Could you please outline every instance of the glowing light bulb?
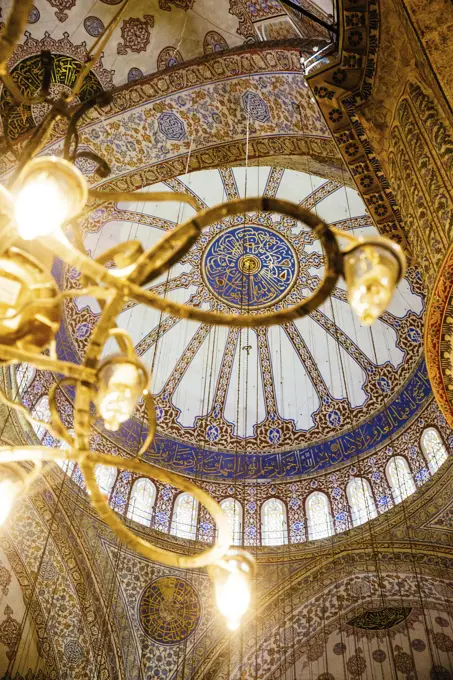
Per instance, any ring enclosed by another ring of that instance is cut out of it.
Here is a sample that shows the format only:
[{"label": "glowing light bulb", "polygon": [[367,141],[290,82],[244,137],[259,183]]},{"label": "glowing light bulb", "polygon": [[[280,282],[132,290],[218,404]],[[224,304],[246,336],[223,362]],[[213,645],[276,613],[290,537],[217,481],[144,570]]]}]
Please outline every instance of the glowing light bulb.
[{"label": "glowing light bulb", "polygon": [[235,630],[239,627],[242,616],[246,613],[250,603],[250,590],[247,575],[239,571],[235,571],[229,573],[224,583],[216,583],[215,587],[216,593],[216,598],[218,609],[227,621],[227,625],[230,630]]},{"label": "glowing light bulb", "polygon": [[19,492],[18,484],[8,479],[4,479],[3,481],[0,481],[0,525],[3,525],[7,518],[10,512],[16,498]]},{"label": "glowing light bulb", "polygon": [[405,255],[398,245],[386,239],[380,237],[371,239],[362,243],[344,256],[344,273],[347,285],[347,293],[349,302],[362,323],[370,326],[387,308],[393,296],[397,283],[404,274],[405,266]]},{"label": "glowing light bulb", "polygon": [[98,409],[107,429],[111,431],[117,431],[122,423],[129,419],[133,414],[139,399],[142,395],[147,385],[147,377],[145,369],[141,364],[128,361],[126,356],[122,362],[120,357],[109,358],[99,369],[99,390],[97,398]]},{"label": "glowing light bulb", "polygon": [[18,180],[18,189],[16,196],[14,213],[19,234],[25,241],[56,232],[66,220],[80,211],[87,199],[87,187],[84,177],[76,167],[64,159],[53,157],[36,158],[26,165]]},{"label": "glowing light bulb", "polygon": [[214,582],[217,607],[226,620],[228,628],[233,631],[238,629],[242,618],[247,611],[251,601],[251,581],[255,568],[254,558],[246,551],[239,549],[230,549],[224,558],[209,568],[210,576]]}]

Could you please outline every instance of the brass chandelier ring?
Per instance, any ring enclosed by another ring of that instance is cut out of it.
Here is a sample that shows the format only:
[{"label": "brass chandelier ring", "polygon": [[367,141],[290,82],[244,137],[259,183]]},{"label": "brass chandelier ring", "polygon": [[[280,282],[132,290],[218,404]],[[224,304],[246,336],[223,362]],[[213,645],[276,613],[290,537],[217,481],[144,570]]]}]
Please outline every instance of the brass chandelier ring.
[{"label": "brass chandelier ring", "polygon": [[[203,229],[226,217],[253,211],[275,212],[290,217],[307,225],[321,241],[325,259],[325,268],[324,277],[318,288],[308,297],[290,307],[263,314],[227,314],[219,312],[202,310],[166,299],[148,290],[144,290],[131,279],[136,279],[135,273],[128,279],[110,272],[98,262],[92,260],[72,247],[65,237],[59,237],[55,244],[55,249],[66,262],[78,268],[87,277],[107,285],[123,297],[131,299],[177,317],[190,319],[205,323],[237,327],[255,327],[281,324],[305,316],[321,305],[327,298],[335,286],[342,271],[342,255],[336,238],[327,224],[316,215],[294,203],[281,199],[259,197],[255,198],[237,199],[200,212],[161,240],[152,250],[142,254],[135,262],[140,271],[138,278],[144,281],[149,281],[165,271],[189,250]],[[165,250],[157,262],[151,258],[159,249],[162,243]],[[117,201],[122,197],[118,193]]]}]

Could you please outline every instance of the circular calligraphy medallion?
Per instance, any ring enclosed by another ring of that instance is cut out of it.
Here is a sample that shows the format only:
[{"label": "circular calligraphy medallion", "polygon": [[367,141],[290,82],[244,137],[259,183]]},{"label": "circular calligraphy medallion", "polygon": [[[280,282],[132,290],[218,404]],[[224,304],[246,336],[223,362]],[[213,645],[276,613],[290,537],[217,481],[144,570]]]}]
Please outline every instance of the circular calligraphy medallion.
[{"label": "circular calligraphy medallion", "polygon": [[229,306],[246,310],[263,308],[277,303],[287,295],[295,283],[298,273],[298,261],[296,253],[289,241],[281,234],[271,229],[261,226],[244,225],[232,227],[220,233],[208,244],[203,257],[202,274],[207,287],[214,296]]},{"label": "circular calligraphy medallion", "polygon": [[139,604],[139,620],[144,631],[148,637],[160,644],[169,645],[183,642],[193,633],[199,624],[201,613],[201,606],[196,590],[188,582],[176,577],[161,577],[150,583],[143,592]]}]

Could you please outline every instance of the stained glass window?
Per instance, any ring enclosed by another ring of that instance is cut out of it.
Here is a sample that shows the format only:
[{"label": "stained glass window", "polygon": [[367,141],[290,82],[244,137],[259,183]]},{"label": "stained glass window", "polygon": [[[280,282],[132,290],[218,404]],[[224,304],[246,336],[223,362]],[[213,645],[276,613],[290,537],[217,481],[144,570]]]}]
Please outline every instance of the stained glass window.
[{"label": "stained glass window", "polygon": [[75,467],[75,461],[62,460],[58,460],[56,461],[60,468],[70,477],[71,477]]},{"label": "stained glass window", "polygon": [[428,462],[429,470],[433,475],[445,461],[448,454],[438,431],[432,427],[424,429],[421,440],[421,446],[424,454]]},{"label": "stained glass window", "polygon": [[129,501],[127,513],[127,517],[137,522],[146,526],[150,526],[152,517],[153,509],[156,497],[156,487],[149,479],[143,478],[139,478],[133,485]]},{"label": "stained glass window", "polygon": [[[50,422],[50,411],[48,398],[45,394],[36,404],[32,410],[32,416],[38,420]],[[46,427],[39,425],[32,425],[39,440],[41,441],[44,436],[46,432]]]},{"label": "stained glass window", "polygon": [[327,537],[334,534],[333,523],[329,500],[325,494],[321,492],[314,492],[308,496],[306,503],[308,529],[309,535],[309,540],[318,539]]},{"label": "stained glass window", "polygon": [[33,380],[36,370],[33,366],[23,363],[17,366],[16,371],[16,379],[19,391],[19,395],[21,398]]},{"label": "stained glass window", "polygon": [[219,504],[227,517],[233,532],[233,545],[242,545],[242,506],[237,500],[230,498],[224,500]]},{"label": "stained glass window", "polygon": [[176,499],[173,512],[170,532],[174,535],[183,538],[195,539],[197,527],[198,503],[196,499],[187,493],[181,493]]},{"label": "stained glass window", "polygon": [[410,495],[415,492],[416,488],[407,460],[401,456],[393,456],[387,465],[386,471],[388,480],[392,491],[394,502],[399,503]]},{"label": "stained glass window", "polygon": [[95,466],[95,475],[97,483],[101,491],[109,497],[116,479],[117,473],[115,467],[99,464]]},{"label": "stained glass window", "polygon": [[351,515],[353,526],[357,526],[377,516],[376,506],[369,482],[365,479],[356,477],[350,480],[347,485],[347,495],[351,511]]},{"label": "stained glass window", "polygon": [[262,545],[271,546],[286,544],[288,542],[287,521],[285,505],[279,499],[271,498],[264,502],[262,508]]}]

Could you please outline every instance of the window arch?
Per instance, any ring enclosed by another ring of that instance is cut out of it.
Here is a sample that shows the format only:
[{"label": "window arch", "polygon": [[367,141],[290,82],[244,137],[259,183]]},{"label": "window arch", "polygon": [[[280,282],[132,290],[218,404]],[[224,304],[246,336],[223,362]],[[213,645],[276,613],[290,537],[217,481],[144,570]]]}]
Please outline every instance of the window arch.
[{"label": "window arch", "polygon": [[377,512],[375,502],[369,482],[365,478],[355,477],[348,482],[346,489],[348,499],[351,511],[351,515],[353,526],[357,526],[362,524],[368,520],[377,517]]},{"label": "window arch", "polygon": [[176,499],[173,512],[170,532],[174,535],[183,538],[196,539],[197,530],[198,501],[188,493],[181,493]]},{"label": "window arch", "polygon": [[96,480],[100,490],[109,497],[113,488],[116,478],[117,474],[116,467],[98,464],[95,467],[95,474]]},{"label": "window arch", "polygon": [[309,540],[318,539],[327,537],[334,534],[334,530],[329,499],[323,492],[313,492],[307,497],[306,506]]},{"label": "window arch", "polygon": [[240,502],[232,498],[228,498],[221,501],[220,505],[225,514],[226,515],[232,529],[233,535],[233,545],[242,545],[242,535],[243,511]]},{"label": "window arch", "polygon": [[410,495],[415,492],[416,488],[407,460],[401,456],[393,456],[387,464],[386,473],[392,492],[395,504],[399,503]]},{"label": "window arch", "polygon": [[275,498],[271,498],[264,502],[261,509],[262,521],[262,526],[261,530],[262,536],[262,545],[271,546],[286,544],[288,543],[287,521],[286,510],[284,503],[280,500]]},{"label": "window arch", "polygon": [[[51,417],[48,396],[44,395],[37,402],[32,409],[32,414],[34,418],[41,421],[50,422]],[[33,424],[33,428],[39,440],[42,441],[43,438],[48,429],[45,426]]]},{"label": "window arch", "polygon": [[146,526],[150,526],[153,512],[154,505],[156,498],[156,488],[152,481],[146,478],[139,478],[134,483],[132,488],[127,511],[127,517],[137,522]]},{"label": "window arch", "polygon": [[437,429],[433,427],[428,427],[423,431],[421,439],[421,447],[427,461],[430,472],[434,474],[445,461],[447,458],[447,450]]}]

